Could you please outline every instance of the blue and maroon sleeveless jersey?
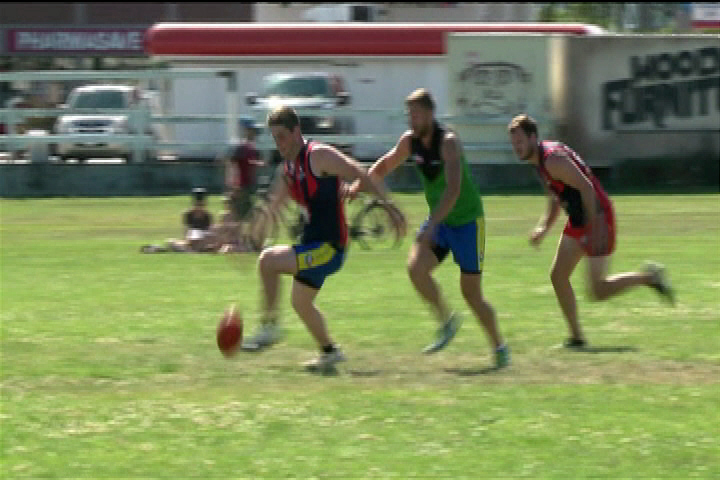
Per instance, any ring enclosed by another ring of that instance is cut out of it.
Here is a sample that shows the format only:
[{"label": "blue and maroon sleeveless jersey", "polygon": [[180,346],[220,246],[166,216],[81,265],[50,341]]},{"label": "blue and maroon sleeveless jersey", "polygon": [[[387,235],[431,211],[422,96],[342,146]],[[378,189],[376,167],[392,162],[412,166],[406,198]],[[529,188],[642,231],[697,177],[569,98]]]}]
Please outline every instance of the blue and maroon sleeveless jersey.
[{"label": "blue and maroon sleeveless jersey", "polygon": [[320,241],[329,243],[338,248],[344,248],[348,241],[348,229],[343,205],[340,195],[341,180],[337,176],[331,175],[318,177],[312,171],[310,164],[310,156],[315,143],[307,141],[293,162],[285,161],[284,166],[284,175],[292,199],[306,208],[309,216],[309,222],[305,225],[301,242],[308,243]]},{"label": "blue and maroon sleeveless jersey", "polygon": [[545,162],[550,155],[559,151],[569,158],[591,181],[597,196],[598,204],[598,209],[607,209],[610,205],[609,197],[591,170],[576,152],[561,142],[551,141],[540,141],[539,146],[539,165],[536,169],[549,189],[557,198],[569,217],[570,224],[574,227],[580,227],[585,225],[585,215],[580,192],[575,188],[553,178],[545,167]]}]

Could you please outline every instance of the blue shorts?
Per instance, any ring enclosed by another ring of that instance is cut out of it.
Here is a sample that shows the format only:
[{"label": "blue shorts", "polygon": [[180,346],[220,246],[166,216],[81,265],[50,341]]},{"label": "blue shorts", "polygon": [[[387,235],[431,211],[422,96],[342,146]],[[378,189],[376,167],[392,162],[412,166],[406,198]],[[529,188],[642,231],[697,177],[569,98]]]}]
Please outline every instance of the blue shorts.
[{"label": "blue shorts", "polygon": [[313,243],[294,245],[292,247],[296,256],[298,271],[294,278],[301,283],[316,289],[320,289],[323,284],[326,277],[336,272],[342,267],[346,255],[345,250],[338,250],[328,242],[311,242]]},{"label": "blue shorts", "polygon": [[[484,217],[479,217],[475,220],[459,226],[450,226],[443,224],[438,225],[431,238],[431,248],[439,262],[443,261],[449,252],[452,252],[455,263],[459,266],[462,273],[480,274],[483,268],[485,249],[485,228]],[[427,226],[427,219],[418,230],[423,232]]]}]

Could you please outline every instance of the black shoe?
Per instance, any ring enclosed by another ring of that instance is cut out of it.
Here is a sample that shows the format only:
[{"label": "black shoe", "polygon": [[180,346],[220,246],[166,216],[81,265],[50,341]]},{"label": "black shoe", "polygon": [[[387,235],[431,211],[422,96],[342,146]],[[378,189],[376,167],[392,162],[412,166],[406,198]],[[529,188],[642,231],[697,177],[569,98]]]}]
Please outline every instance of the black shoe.
[{"label": "black shoe", "polygon": [[583,339],[570,338],[565,341],[563,345],[565,348],[581,350],[587,347],[587,342]]}]

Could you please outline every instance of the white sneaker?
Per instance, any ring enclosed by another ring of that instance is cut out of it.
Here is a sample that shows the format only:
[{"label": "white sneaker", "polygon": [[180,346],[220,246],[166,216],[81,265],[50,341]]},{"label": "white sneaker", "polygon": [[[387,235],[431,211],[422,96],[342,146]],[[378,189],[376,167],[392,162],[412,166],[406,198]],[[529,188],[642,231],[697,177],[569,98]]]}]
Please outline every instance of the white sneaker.
[{"label": "white sneaker", "polygon": [[275,325],[271,324],[264,324],[266,325],[261,325],[253,336],[244,340],[240,349],[247,351],[258,351],[271,346],[276,343],[279,342],[283,335],[281,329]]},{"label": "white sneaker", "polygon": [[649,286],[655,290],[673,306],[675,303],[675,296],[674,291],[667,277],[665,268],[663,265],[652,262],[647,262],[645,266],[645,271],[653,277]]},{"label": "white sneaker", "polygon": [[330,353],[321,353],[315,358],[303,364],[306,369],[313,372],[323,372],[332,371],[337,363],[348,360],[340,349],[336,347],[334,351]]}]

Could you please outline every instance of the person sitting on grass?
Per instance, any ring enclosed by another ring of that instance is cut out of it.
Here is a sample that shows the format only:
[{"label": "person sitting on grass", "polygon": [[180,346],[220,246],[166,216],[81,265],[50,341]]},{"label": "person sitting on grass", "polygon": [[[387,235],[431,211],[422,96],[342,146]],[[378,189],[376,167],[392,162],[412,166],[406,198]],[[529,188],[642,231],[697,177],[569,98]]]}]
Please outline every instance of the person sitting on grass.
[{"label": "person sitting on grass", "polygon": [[162,246],[158,245],[146,245],[141,248],[142,253],[179,252],[185,253],[215,251],[214,245],[216,242],[216,235],[213,235],[211,229],[213,221],[212,214],[207,210],[206,203],[206,189],[202,188],[194,188],[192,191],[192,207],[183,213],[182,220],[184,231],[183,239],[178,239],[172,238],[167,240],[166,245]]}]

